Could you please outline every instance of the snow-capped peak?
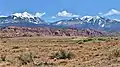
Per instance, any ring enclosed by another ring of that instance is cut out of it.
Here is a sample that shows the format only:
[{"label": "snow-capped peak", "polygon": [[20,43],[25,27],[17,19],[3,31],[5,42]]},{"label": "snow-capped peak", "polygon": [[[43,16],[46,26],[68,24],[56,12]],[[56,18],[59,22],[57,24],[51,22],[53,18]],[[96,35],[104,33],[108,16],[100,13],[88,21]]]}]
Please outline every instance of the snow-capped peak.
[{"label": "snow-capped peak", "polygon": [[62,21],[60,21],[55,25],[58,25],[62,23]]},{"label": "snow-capped peak", "polygon": [[92,18],[96,19],[100,19],[102,17],[98,16],[85,16],[81,18],[81,20],[88,19],[94,19]]},{"label": "snow-capped peak", "polygon": [[102,20],[103,18],[99,16],[85,16],[80,19],[86,22],[94,21],[95,22],[97,20]]},{"label": "snow-capped peak", "polygon": [[116,19],[113,20],[118,21],[120,22],[120,20]]},{"label": "snow-capped peak", "polygon": [[94,16],[97,18],[95,19],[100,19],[102,17],[98,16]]},{"label": "snow-capped peak", "polygon": [[19,13],[11,14],[14,16],[24,18],[34,18],[34,15],[31,14],[27,12],[22,12],[24,13]]},{"label": "snow-capped peak", "polygon": [[92,19],[94,17],[92,16],[85,16],[81,18],[81,20],[88,19]]},{"label": "snow-capped peak", "polygon": [[1,15],[0,16],[1,17],[7,17],[9,16]]}]

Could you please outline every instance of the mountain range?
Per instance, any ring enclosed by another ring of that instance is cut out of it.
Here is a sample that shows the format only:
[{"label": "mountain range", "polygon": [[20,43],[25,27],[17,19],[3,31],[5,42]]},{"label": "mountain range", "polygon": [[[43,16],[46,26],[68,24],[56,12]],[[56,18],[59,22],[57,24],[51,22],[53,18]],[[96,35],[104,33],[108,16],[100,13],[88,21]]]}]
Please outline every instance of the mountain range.
[{"label": "mountain range", "polygon": [[80,29],[87,29],[87,28],[99,30],[107,31],[107,32],[120,31],[119,28],[120,30],[120,20],[110,19],[104,17],[98,16],[86,16],[79,18],[81,17],[74,17],[70,19],[65,19],[57,21],[50,23],[47,22],[39,17],[38,17],[26,12],[22,12],[24,13],[19,13],[11,14],[10,16],[0,17],[0,27],[11,26],[18,26],[33,27],[42,27],[40,26],[44,27],[48,27],[61,28],[65,28]]}]

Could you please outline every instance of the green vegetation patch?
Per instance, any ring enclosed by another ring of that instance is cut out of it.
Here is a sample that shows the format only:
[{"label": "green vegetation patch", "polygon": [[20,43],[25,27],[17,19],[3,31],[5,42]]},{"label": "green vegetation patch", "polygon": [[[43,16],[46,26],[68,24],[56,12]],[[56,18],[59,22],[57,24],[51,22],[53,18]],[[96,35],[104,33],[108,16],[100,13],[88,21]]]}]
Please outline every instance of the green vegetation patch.
[{"label": "green vegetation patch", "polygon": [[79,39],[75,40],[74,41],[74,42],[80,44],[92,42],[107,42],[111,41],[118,40],[118,38],[108,37],[97,37],[93,38],[88,38],[77,40]]},{"label": "green vegetation patch", "polygon": [[63,50],[60,50],[55,53],[51,55],[53,56],[49,56],[52,58],[61,59],[71,59],[73,55],[71,52]]}]

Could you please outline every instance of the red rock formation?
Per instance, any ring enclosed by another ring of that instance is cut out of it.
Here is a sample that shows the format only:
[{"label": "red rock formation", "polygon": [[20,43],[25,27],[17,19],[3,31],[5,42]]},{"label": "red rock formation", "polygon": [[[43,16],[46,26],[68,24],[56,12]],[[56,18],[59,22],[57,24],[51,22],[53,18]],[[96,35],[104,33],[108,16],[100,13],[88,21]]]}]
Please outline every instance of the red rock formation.
[{"label": "red rock formation", "polygon": [[6,37],[25,37],[30,36],[28,37],[35,36],[104,36],[107,34],[105,32],[91,29],[79,29],[81,30],[73,29],[57,29],[53,28],[55,29],[51,28],[49,28],[43,27],[45,28],[41,27],[30,27],[32,28],[28,27],[23,27],[9,26],[10,27],[2,28],[1,27],[0,31],[2,37],[8,36]]}]

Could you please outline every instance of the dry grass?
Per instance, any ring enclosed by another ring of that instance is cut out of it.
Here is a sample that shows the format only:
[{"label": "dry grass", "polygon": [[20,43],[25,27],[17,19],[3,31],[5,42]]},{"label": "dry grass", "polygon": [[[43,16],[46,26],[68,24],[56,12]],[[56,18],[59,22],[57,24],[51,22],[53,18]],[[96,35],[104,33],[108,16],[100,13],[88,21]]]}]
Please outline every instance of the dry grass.
[{"label": "dry grass", "polygon": [[[0,39],[0,67],[4,66],[7,67],[94,67],[119,67],[120,65],[119,49],[120,45],[120,39],[118,38],[94,38],[78,37],[23,37],[19,38],[4,38]],[[58,53],[54,58],[50,58],[51,54],[55,54]],[[77,43],[82,40],[83,43]],[[63,50],[63,53],[62,53],[58,50]],[[71,53],[73,55],[70,55]],[[63,59],[60,58],[62,57]],[[67,57],[66,55],[67,53]],[[70,51],[70,54],[69,53]]]}]

